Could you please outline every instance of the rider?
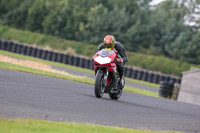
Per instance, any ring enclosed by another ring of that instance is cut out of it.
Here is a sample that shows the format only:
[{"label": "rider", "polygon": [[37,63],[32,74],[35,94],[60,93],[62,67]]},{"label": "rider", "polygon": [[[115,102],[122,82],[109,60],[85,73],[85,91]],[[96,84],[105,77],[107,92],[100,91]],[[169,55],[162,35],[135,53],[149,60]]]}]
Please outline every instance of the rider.
[{"label": "rider", "polygon": [[125,62],[129,61],[128,60],[128,57],[126,55],[125,50],[122,44],[116,41],[115,40],[114,36],[112,35],[106,35],[104,39],[104,43],[101,43],[98,48],[98,52],[99,51],[105,48],[106,49],[111,49],[117,51],[118,55],[118,57],[122,57],[120,58],[121,60],[122,61],[117,64],[117,68],[119,73],[120,79],[120,85],[122,82],[123,77],[124,79],[124,68]]}]

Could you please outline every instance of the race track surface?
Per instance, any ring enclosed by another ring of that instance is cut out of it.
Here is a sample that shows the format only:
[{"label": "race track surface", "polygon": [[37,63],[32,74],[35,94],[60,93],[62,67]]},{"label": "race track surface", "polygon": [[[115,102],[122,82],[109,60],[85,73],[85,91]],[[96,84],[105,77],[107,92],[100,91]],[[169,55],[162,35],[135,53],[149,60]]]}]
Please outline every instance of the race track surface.
[{"label": "race track surface", "polygon": [[200,132],[200,106],[191,104],[184,103],[166,99],[150,97],[126,92],[123,92],[122,97],[118,100],[111,100],[106,93],[103,98],[99,99],[94,96],[93,85],[89,85],[61,79],[15,71],[0,69],[0,117],[15,118],[27,118],[51,120],[77,122],[86,123],[90,123],[115,126],[132,128],[171,131],[181,131],[191,133]]}]

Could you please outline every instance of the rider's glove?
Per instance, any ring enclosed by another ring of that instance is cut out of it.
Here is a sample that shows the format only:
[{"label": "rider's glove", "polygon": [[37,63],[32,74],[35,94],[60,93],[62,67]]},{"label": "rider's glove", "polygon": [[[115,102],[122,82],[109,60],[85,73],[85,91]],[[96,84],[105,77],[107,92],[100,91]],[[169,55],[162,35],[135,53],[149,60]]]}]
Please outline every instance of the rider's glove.
[{"label": "rider's glove", "polygon": [[117,62],[123,63],[123,59],[122,58],[118,58],[119,61]]},{"label": "rider's glove", "polygon": [[123,59],[121,58],[115,58],[114,61],[116,62],[123,63]]}]

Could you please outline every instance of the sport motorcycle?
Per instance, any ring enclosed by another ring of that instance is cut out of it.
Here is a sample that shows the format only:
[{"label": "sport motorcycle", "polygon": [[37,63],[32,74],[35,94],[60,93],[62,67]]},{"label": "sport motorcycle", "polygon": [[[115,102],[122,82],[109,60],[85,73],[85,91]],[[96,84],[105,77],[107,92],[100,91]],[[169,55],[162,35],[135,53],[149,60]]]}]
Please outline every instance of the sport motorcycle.
[{"label": "sport motorcycle", "polygon": [[123,78],[121,82],[120,81],[119,73],[117,68],[117,64],[123,62],[119,54],[117,54],[116,50],[108,49],[101,49],[103,50],[99,51],[92,57],[94,61],[95,79],[94,91],[95,95],[97,98],[101,98],[104,94],[104,93],[108,93],[110,98],[116,100],[120,98],[122,94],[122,91],[124,87],[125,83],[125,79]]}]

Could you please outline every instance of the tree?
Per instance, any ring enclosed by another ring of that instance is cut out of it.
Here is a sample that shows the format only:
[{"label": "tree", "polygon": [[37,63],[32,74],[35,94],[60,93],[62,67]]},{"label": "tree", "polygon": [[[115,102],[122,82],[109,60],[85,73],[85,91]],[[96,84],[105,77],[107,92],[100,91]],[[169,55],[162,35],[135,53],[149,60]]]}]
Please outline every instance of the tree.
[{"label": "tree", "polygon": [[10,7],[14,7],[10,9],[8,9],[8,11],[4,13],[3,19],[4,20],[3,23],[4,25],[8,25],[14,27],[24,29],[25,27],[27,16],[28,11],[29,7],[31,7],[32,4],[34,0],[28,0],[30,1],[25,1],[18,3],[13,4],[12,2],[8,3],[7,2],[9,8]]},{"label": "tree", "polygon": [[160,48],[165,56],[172,57],[170,54],[170,49],[166,49],[167,46],[174,42],[181,32],[184,32],[185,29],[184,22],[185,9],[181,7],[180,6],[178,3],[173,0],[169,0],[164,2],[163,2],[159,5],[156,8],[152,13],[151,26],[151,34],[153,35],[154,41],[153,43],[155,47],[160,47]]},{"label": "tree", "polygon": [[[44,20],[45,16],[47,16],[50,10],[50,9],[47,8],[46,4],[48,1],[49,0],[42,1],[44,0],[36,0],[29,9],[28,12],[26,23],[26,28],[32,31],[41,32],[43,31],[42,23]],[[54,0],[53,2],[55,2]]]}]

